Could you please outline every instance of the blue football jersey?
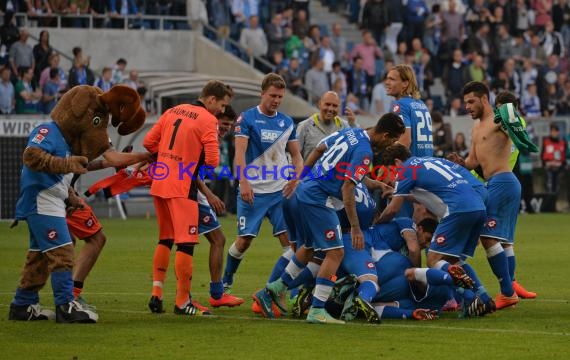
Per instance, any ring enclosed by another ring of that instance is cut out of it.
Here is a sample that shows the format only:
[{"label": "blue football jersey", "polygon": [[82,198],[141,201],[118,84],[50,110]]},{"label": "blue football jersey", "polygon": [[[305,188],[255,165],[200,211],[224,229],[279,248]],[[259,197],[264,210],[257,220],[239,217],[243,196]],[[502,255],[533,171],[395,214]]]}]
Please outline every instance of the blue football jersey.
[{"label": "blue football jersey", "polygon": [[[50,174],[43,172],[36,172],[24,165],[22,170],[20,184],[20,195],[16,205],[16,219],[26,219],[29,215],[36,214],[65,217],[65,200],[68,196],[68,188],[70,185],[73,174]],[[68,157],[71,153],[70,147],[66,142],[59,128],[54,122],[39,125],[33,129],[28,139],[27,147],[37,147],[54,156],[61,157]]]},{"label": "blue football jersey", "polygon": [[373,248],[377,250],[391,250],[397,252],[407,252],[407,246],[404,238],[403,237],[403,233],[407,231],[415,231],[415,225],[411,218],[396,218],[387,223],[377,224],[368,230],[371,237],[371,243]]},{"label": "blue football jersey", "polygon": [[410,97],[403,97],[393,102],[393,112],[400,116],[402,119],[406,128],[410,128],[411,132],[411,142],[410,149],[412,156],[424,157],[433,156],[432,120],[428,109],[424,102],[421,100]]},{"label": "blue football jersey", "polygon": [[487,189],[484,183],[480,181],[474,176],[472,172],[468,170],[464,167],[458,164],[454,164],[451,168],[451,170],[459,174],[468,181],[476,192],[480,195],[482,199],[485,205],[487,201],[488,193]]},{"label": "blue football jersey", "polygon": [[[376,204],[367,187],[363,183],[359,183],[355,189],[356,210],[360,225],[362,230],[369,228],[372,224],[376,210]],[[344,209],[337,211],[341,228],[345,229],[350,228],[350,224],[348,218]]]},{"label": "blue football jersey", "polygon": [[286,154],[286,146],[289,141],[296,141],[296,134],[293,120],[285,114],[278,112],[273,116],[268,116],[262,113],[258,107],[254,107],[242,113],[236,121],[235,137],[248,137],[248,144],[245,156],[246,162],[247,177],[255,193],[272,193],[282,190],[288,178],[290,168]]},{"label": "blue football jersey", "polygon": [[332,207],[338,210],[342,207],[342,198],[341,189],[345,180],[351,180],[358,184],[369,171],[373,155],[369,137],[365,130],[358,128],[348,128],[332,134],[320,141],[326,145],[326,149],[309,173],[304,175],[303,180],[297,189],[298,198],[307,203]]},{"label": "blue football jersey", "polygon": [[485,206],[481,197],[474,189],[469,180],[461,174],[451,169],[455,164],[447,160],[439,158],[429,158],[411,157],[402,164],[403,168],[401,173],[397,177],[395,185],[394,196],[411,195],[439,218],[443,218],[452,213],[468,212],[485,210]]}]

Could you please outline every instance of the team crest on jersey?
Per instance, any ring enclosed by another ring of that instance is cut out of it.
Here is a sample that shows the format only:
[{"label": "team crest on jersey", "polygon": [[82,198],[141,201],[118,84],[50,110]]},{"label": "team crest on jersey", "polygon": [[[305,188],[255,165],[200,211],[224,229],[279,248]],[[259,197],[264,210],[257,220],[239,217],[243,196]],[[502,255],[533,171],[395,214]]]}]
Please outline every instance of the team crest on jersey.
[{"label": "team crest on jersey", "polygon": [[363,178],[368,172],[368,168],[364,166],[358,166],[356,169],[355,174],[355,178],[357,181],[361,181]]},{"label": "team crest on jersey", "polygon": [[325,230],[325,240],[328,241],[332,241],[336,239],[336,231],[333,229],[329,229],[331,230]]},{"label": "team crest on jersey", "polygon": [[45,136],[39,133],[37,134],[36,134],[32,140],[33,143],[39,144],[44,140]]},{"label": "team crest on jersey", "polygon": [[497,225],[497,221],[494,219],[488,219],[487,223],[487,227],[491,229],[494,229]]},{"label": "team crest on jersey", "polygon": [[279,127],[284,127],[285,125],[285,123],[283,119],[281,119],[278,123]]},{"label": "team crest on jersey", "polygon": [[85,220],[85,226],[89,228],[93,227],[94,223],[94,221],[93,217],[89,217],[89,218]]},{"label": "team crest on jersey", "polygon": [[445,235],[438,235],[435,239],[435,240],[438,245],[444,245],[444,244],[446,240],[446,239]]},{"label": "team crest on jersey", "polygon": [[393,110],[394,113],[399,113],[400,111],[400,106],[401,105],[398,104],[394,105]]},{"label": "team crest on jersey", "polygon": [[236,123],[236,124],[240,124],[242,120],[242,115],[241,115],[237,118]]},{"label": "team crest on jersey", "polygon": [[192,224],[189,228],[189,233],[190,235],[194,235],[197,234],[198,230],[197,226],[193,225]]},{"label": "team crest on jersey", "polygon": [[47,236],[48,240],[53,241],[57,240],[58,236],[58,234],[56,230],[54,229],[49,229],[47,232]]},{"label": "team crest on jersey", "polygon": [[282,133],[281,131],[267,130],[266,131],[265,129],[261,131],[261,141],[264,142],[275,142],[275,141]]}]

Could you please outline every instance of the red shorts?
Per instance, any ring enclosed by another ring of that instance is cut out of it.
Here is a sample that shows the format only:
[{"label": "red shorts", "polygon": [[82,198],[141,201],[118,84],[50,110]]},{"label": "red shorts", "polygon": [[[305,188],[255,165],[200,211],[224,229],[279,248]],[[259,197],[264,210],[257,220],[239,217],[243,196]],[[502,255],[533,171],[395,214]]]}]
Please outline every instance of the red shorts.
[{"label": "red shorts", "polygon": [[75,237],[83,240],[92,236],[99,232],[102,228],[102,227],[97,218],[93,212],[91,207],[84,201],[82,200],[84,206],[83,209],[77,209],[67,216],[66,219],[69,230],[71,234]]},{"label": "red shorts", "polygon": [[197,202],[186,198],[163,198],[154,196],[154,202],[159,228],[159,240],[174,239],[175,244],[187,243],[191,243],[195,244],[199,243],[198,228],[198,221],[199,215]]}]

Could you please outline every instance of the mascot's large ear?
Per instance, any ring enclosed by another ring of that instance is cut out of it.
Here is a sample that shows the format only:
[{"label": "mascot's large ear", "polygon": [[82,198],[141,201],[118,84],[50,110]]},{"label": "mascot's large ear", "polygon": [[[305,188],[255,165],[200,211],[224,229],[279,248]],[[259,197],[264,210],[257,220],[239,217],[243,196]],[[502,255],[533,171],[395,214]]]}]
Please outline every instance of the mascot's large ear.
[{"label": "mascot's large ear", "polygon": [[141,128],[144,123],[146,115],[144,110],[141,106],[139,95],[135,90],[125,85],[116,85],[107,92],[99,96],[99,100],[108,108],[112,116],[112,125],[116,127],[119,135],[126,135],[134,132]]}]

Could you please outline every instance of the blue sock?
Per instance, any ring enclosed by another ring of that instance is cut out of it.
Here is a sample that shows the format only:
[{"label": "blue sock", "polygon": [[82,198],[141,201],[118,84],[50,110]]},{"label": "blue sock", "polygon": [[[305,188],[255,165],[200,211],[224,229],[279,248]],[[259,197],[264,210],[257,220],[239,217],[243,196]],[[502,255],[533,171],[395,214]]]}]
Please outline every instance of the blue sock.
[{"label": "blue sock", "polygon": [[54,302],[56,306],[67,304],[74,299],[73,292],[73,288],[72,271],[56,271],[51,273],[51,283],[53,291],[54,297]]},{"label": "blue sock", "polygon": [[367,280],[360,284],[358,288],[358,296],[362,299],[368,302],[371,302],[378,290],[377,286],[376,285],[373,281]]},{"label": "blue sock", "polygon": [[445,271],[431,268],[427,270],[426,275],[427,280],[428,284],[433,285],[445,285],[454,286],[453,280],[449,274]]},{"label": "blue sock", "polygon": [[516,260],[513,247],[512,246],[504,249],[508,264],[509,272],[512,281],[515,281],[515,276]]},{"label": "blue sock", "polygon": [[462,296],[464,303],[469,304],[474,300],[476,296],[474,292],[471,290],[462,288],[458,288],[457,287],[456,292]]},{"label": "blue sock", "polygon": [[221,298],[223,294],[223,282],[221,281],[217,281],[219,282],[210,282],[210,294],[212,298],[216,299],[216,300]]},{"label": "blue sock", "polygon": [[242,259],[241,258],[237,258],[232,255],[230,250],[227,256],[226,261],[226,265],[222,281],[225,284],[232,285],[233,283],[233,276],[237,271]]},{"label": "blue sock", "polygon": [[302,285],[306,287],[313,287],[315,279],[313,275],[308,267],[305,267],[299,275],[288,284],[289,288],[292,289],[292,288],[296,288]]},{"label": "blue sock", "polygon": [[403,309],[391,306],[383,306],[382,308],[381,306],[381,311],[378,311],[382,319],[412,319],[413,317],[413,310]]},{"label": "blue sock", "polygon": [[[286,268],[286,270],[282,272],[282,274],[280,278],[287,287],[287,288],[291,288],[290,284],[298,277],[302,274],[302,272],[306,266],[306,265],[302,263],[298,260],[296,256],[293,256],[291,260],[290,261],[292,264],[289,270],[296,273],[292,276]],[[286,267],[289,266],[289,262],[288,262]]]},{"label": "blue sock", "polygon": [[466,263],[462,263],[462,267],[465,271],[469,277],[471,277],[474,282],[474,289],[476,292],[477,296],[479,296],[483,302],[488,303],[491,299],[487,293],[485,287],[483,286],[474,269],[471,265]]},{"label": "blue sock", "polygon": [[508,256],[507,258],[509,269],[509,273],[512,281],[515,281],[515,275],[516,261],[515,256]]},{"label": "blue sock", "polygon": [[312,307],[317,308],[324,308],[325,303],[328,299],[333,286],[334,286],[334,282],[328,279],[320,277],[316,277],[316,284],[315,289],[313,295],[312,303]]},{"label": "blue sock", "polygon": [[497,243],[487,250],[488,261],[494,274],[499,281],[501,293],[506,296],[512,296],[514,293],[510,276],[507,258],[500,243]]},{"label": "blue sock", "polygon": [[283,273],[285,268],[289,262],[291,258],[286,257],[284,253],[283,255],[279,257],[273,268],[268,280],[268,283],[272,282],[278,279]]},{"label": "blue sock", "polygon": [[27,290],[19,288],[17,288],[15,296],[12,302],[14,305],[18,306],[31,305],[39,303],[39,295],[37,291]]}]

